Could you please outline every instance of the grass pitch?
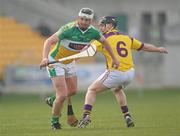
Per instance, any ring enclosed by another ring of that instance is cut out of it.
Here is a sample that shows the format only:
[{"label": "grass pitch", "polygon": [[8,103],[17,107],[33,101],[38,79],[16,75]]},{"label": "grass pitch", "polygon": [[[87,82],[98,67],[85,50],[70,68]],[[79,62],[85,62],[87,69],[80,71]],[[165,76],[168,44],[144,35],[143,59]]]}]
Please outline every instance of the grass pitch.
[{"label": "grass pitch", "polygon": [[[0,98],[0,136],[60,136],[58,135],[65,136],[161,136],[180,136],[180,90],[176,89],[167,89],[169,90],[133,91],[126,91],[128,103],[129,108],[135,123],[135,128],[126,128],[126,126],[118,104],[116,102],[115,98],[111,92],[102,93],[98,95],[96,103],[93,108],[92,117],[92,122],[86,129],[73,128],[67,125],[66,120],[66,104],[65,104],[61,120],[62,126],[62,130],[54,131],[50,129],[50,121],[51,113],[50,108],[45,104],[43,99],[39,98],[38,96],[28,95],[5,95]],[[85,93],[81,93],[73,97],[73,101],[74,111],[77,117],[80,118],[82,114],[83,109],[84,97]]]}]

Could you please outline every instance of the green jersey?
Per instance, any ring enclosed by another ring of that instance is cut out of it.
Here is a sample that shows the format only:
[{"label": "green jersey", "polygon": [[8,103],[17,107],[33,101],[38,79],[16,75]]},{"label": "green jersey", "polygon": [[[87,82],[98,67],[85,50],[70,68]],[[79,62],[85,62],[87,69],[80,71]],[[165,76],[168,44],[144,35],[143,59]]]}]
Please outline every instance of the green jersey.
[{"label": "green jersey", "polygon": [[[59,41],[55,46],[50,53],[50,56],[54,58],[55,60],[69,56],[75,54],[79,52],[86,46],[91,42],[94,40],[99,40],[101,37],[101,35],[99,31],[91,25],[84,31],[81,30],[78,25],[77,22],[71,22],[61,27],[56,34],[59,38]],[[68,61],[62,62],[65,64],[70,63],[72,60]]]}]

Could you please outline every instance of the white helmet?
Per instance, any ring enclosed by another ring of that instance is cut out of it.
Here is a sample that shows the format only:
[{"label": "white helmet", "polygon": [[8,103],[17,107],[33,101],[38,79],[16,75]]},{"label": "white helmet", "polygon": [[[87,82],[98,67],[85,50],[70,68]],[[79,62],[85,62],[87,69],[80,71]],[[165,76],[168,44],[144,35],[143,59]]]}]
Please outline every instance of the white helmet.
[{"label": "white helmet", "polygon": [[94,15],[94,11],[92,9],[88,8],[82,8],[79,12],[78,16],[83,17],[89,19],[93,19]]}]

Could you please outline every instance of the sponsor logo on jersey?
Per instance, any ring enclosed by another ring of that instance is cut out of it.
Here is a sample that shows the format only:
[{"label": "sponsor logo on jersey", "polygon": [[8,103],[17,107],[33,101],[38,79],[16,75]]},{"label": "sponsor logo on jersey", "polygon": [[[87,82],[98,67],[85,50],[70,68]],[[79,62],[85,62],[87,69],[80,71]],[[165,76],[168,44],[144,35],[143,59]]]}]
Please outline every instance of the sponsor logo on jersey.
[{"label": "sponsor logo on jersey", "polygon": [[69,48],[76,50],[82,50],[86,45],[87,47],[87,44],[83,44],[75,43],[70,43],[69,46]]}]

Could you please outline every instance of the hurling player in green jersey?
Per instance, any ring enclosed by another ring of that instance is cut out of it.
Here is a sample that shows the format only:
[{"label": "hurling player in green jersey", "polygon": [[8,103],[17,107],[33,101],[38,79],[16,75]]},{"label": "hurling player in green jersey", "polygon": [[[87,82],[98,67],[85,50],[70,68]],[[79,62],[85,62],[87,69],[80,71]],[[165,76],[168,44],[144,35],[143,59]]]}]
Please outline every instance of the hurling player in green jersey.
[{"label": "hurling player in green jersey", "polygon": [[[49,61],[52,61],[69,56],[75,54],[79,52],[86,46],[92,42],[93,40],[97,40],[102,43],[102,44],[106,50],[107,50],[110,55],[112,59],[112,65],[118,68],[119,62],[114,55],[111,48],[109,44],[104,37],[105,36],[102,36],[98,30],[97,30],[91,25],[93,20],[94,13],[92,9],[88,8],[82,8],[79,13],[77,21],[72,22],[67,24],[63,26],[55,33],[45,41],[43,51],[43,56],[40,65],[46,64],[46,66]],[[76,126],[78,122],[78,121],[74,115],[72,106],[71,101],[71,96],[75,95],[77,91],[77,80],[75,62],[74,60],[69,60],[71,61],[67,61],[60,63],[58,63],[47,66],[47,71],[52,82],[55,90],[56,92],[56,96],[51,97],[47,98],[46,102],[51,106],[52,106],[52,116],[51,121],[52,129],[56,130],[61,128],[61,124],[60,123],[59,118],[61,114],[63,104],[66,98],[68,101],[68,124],[72,126]],[[50,51],[51,45],[54,45],[52,44],[56,44],[56,46],[52,49],[51,53]],[[54,101],[53,103],[53,99],[55,99]]]}]

